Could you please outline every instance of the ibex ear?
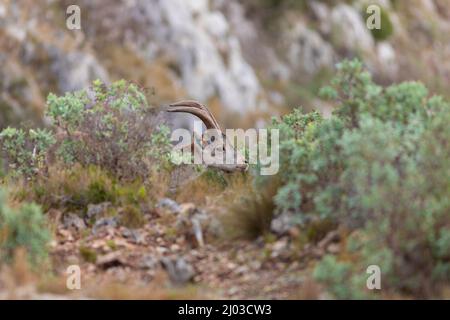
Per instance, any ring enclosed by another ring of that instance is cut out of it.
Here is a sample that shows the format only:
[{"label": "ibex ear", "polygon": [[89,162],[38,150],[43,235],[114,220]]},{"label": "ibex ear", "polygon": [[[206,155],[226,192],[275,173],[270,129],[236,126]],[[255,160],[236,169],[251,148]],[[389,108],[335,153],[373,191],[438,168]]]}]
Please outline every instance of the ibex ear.
[{"label": "ibex ear", "polygon": [[176,103],[170,104],[166,111],[171,112],[182,112],[189,113],[196,116],[202,120],[205,125],[207,129],[214,129],[221,130],[219,125],[214,117],[205,106],[195,101],[181,101]]}]

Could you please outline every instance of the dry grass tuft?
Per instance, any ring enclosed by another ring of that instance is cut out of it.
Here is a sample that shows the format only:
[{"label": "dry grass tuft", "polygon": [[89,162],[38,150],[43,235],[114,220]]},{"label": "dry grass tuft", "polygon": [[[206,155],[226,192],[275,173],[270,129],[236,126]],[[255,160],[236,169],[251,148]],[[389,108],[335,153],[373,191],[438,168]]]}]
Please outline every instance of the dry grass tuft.
[{"label": "dry grass tuft", "polygon": [[267,234],[270,230],[270,226],[275,208],[275,204],[273,198],[277,189],[273,184],[264,190],[256,192],[249,181],[239,188],[235,189],[223,199],[224,212],[221,218],[224,226],[226,237],[234,238],[254,239],[262,235]]},{"label": "dry grass tuft", "polygon": [[167,273],[161,271],[156,273],[154,279],[148,284],[137,283],[132,279],[119,282],[113,279],[104,279],[101,283],[97,283],[83,290],[84,293],[87,297],[99,299],[126,300],[130,300],[134,299],[141,300],[186,300],[205,299],[207,298],[205,294],[201,293],[199,288],[194,286],[174,287],[169,285],[170,282],[167,276]]}]

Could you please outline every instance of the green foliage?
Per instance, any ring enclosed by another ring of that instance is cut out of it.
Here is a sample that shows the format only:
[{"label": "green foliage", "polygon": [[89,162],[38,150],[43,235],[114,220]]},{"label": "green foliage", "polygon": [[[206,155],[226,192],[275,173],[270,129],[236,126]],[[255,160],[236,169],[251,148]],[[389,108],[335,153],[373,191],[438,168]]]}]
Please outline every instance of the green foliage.
[{"label": "green foliage", "polygon": [[145,219],[143,214],[139,209],[134,206],[128,205],[122,209],[120,213],[121,215],[120,223],[124,226],[129,228],[133,228],[133,229],[141,227],[145,224]]},{"label": "green foliage", "polygon": [[[291,214],[293,221],[305,225],[320,218],[347,225],[350,229],[360,228],[359,248],[355,254],[358,258],[345,269],[352,273],[348,283],[356,280],[369,264],[383,265],[382,270],[386,285],[391,290],[422,297],[438,295],[442,284],[450,280],[449,250],[443,249],[449,247],[450,213],[450,150],[449,139],[450,104],[441,97],[428,98],[428,92],[421,83],[408,82],[383,88],[373,83],[369,74],[363,70],[361,63],[355,60],[339,63],[337,74],[330,86],[322,90],[322,94],[336,102],[336,107],[330,119],[324,119],[316,113],[303,114],[297,110],[272,125],[280,130],[280,173],[281,185],[275,197],[278,213]],[[340,297],[349,297],[345,290],[337,288],[334,293]],[[340,269],[335,272],[340,278],[343,274]]]},{"label": "green foliage", "polygon": [[93,249],[83,246],[81,246],[79,250],[79,252],[81,256],[84,260],[85,261],[89,263],[95,263],[97,259],[97,254]]},{"label": "green foliage", "polygon": [[31,129],[27,132],[21,129],[18,129],[9,127],[0,132],[0,136],[1,150],[4,154],[9,167],[11,169],[17,174],[29,176],[35,173],[47,165],[47,151],[56,141],[53,135],[50,131],[43,129]]},{"label": "green foliage", "polygon": [[47,244],[50,239],[50,235],[40,208],[36,205],[27,203],[16,209],[10,208],[6,202],[6,195],[4,191],[0,189],[0,261],[11,262],[17,249],[21,248],[25,248],[28,254],[29,260],[32,265],[36,266],[44,262],[47,257]]},{"label": "green foliage", "polygon": [[[56,167],[50,167],[47,176],[43,177],[40,176],[31,181],[27,182],[27,186],[15,194],[16,198],[21,201],[34,201],[40,203],[46,211],[52,209],[57,209],[67,212],[74,212],[84,217],[90,204],[98,204],[108,202],[121,213],[130,217],[124,217],[125,224],[139,224],[143,219],[139,220],[142,215],[141,211],[149,208],[152,197],[146,190],[152,188],[152,185],[145,186],[137,180],[133,182],[121,181],[106,171],[98,167],[94,166],[82,167],[76,164],[73,168],[63,169]],[[135,215],[136,210],[139,214]],[[135,211],[130,210],[133,207]]]},{"label": "green foliage", "polygon": [[375,297],[378,292],[372,292],[367,289],[366,284],[367,279],[370,275],[366,273],[366,268],[355,269],[355,263],[351,261],[339,261],[334,255],[325,255],[313,272],[313,277],[318,281],[322,283],[327,287],[329,292],[337,299],[367,299]]},{"label": "green foliage", "polygon": [[10,168],[15,169],[15,173],[30,175],[39,171],[46,166],[48,158],[55,159],[69,166],[78,163],[84,165],[95,165],[107,170],[122,179],[133,180],[137,178],[145,179],[155,171],[170,168],[169,161],[170,142],[168,134],[168,128],[162,125],[157,126],[153,109],[148,105],[144,94],[137,85],[122,80],[107,86],[98,80],[93,82],[92,87],[86,90],[66,94],[59,97],[53,94],[48,95],[46,115],[51,119],[55,135],[45,130],[30,130],[27,135],[22,129],[7,128],[0,135],[3,150],[6,155]]},{"label": "green foliage", "polygon": [[148,177],[153,169],[162,163],[167,164],[170,144],[167,127],[161,126],[157,129],[152,110],[148,105],[144,94],[137,85],[120,80],[108,87],[98,80],[94,81],[90,92],[84,91],[73,93],[68,93],[60,98],[50,94],[48,101],[48,109],[47,113],[59,130],[65,133],[60,142],[61,146],[59,154],[65,162],[76,162],[86,165],[97,165],[113,173],[120,178],[132,179]]}]

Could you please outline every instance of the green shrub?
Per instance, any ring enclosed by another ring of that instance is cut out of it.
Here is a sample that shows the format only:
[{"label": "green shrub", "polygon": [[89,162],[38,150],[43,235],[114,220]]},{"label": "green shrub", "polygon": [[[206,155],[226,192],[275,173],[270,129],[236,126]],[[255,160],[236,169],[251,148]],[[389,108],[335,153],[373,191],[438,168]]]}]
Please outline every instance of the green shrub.
[{"label": "green shrub", "polygon": [[[335,101],[336,105],[333,115],[327,120],[316,113],[302,114],[299,110],[273,123],[273,127],[280,129],[280,175],[281,185],[275,197],[277,207],[276,214],[290,214],[293,221],[303,226],[319,218],[346,225],[351,230],[359,228],[362,235],[356,254],[358,263],[351,264],[349,270],[356,272],[351,276],[360,277],[360,270],[364,270],[370,264],[383,264],[382,272],[386,283],[385,288],[419,297],[439,295],[441,287],[450,280],[450,261],[448,256],[450,221],[450,146],[448,142],[450,114],[450,104],[441,97],[428,98],[428,92],[422,84],[414,82],[403,83],[384,88],[374,84],[359,62],[355,60],[339,63],[337,74],[330,86],[322,90],[323,95]],[[385,260],[379,257],[392,257]]]},{"label": "green shrub", "polygon": [[31,264],[36,266],[46,261],[47,255],[47,244],[50,239],[50,234],[48,230],[43,216],[40,207],[34,204],[23,204],[20,208],[14,209],[10,208],[6,202],[6,195],[4,191],[0,189],[0,261],[11,262],[17,249],[22,248],[26,249]]},{"label": "green shrub", "polygon": [[145,223],[146,222],[143,213],[137,208],[135,206],[127,205],[120,212],[120,224],[128,228],[132,228],[133,229],[142,227]]},{"label": "green shrub", "polygon": [[52,120],[54,135],[45,130],[32,130],[26,135],[22,129],[9,128],[0,133],[2,148],[5,153],[10,167],[16,169],[16,173],[31,175],[47,165],[47,159],[56,160],[68,166],[78,163],[82,165],[95,165],[107,170],[121,179],[133,180],[138,178],[145,179],[154,172],[169,167],[170,140],[168,134],[168,128],[163,125],[156,126],[154,110],[147,103],[145,96],[138,86],[121,80],[108,86],[96,80],[90,89],[66,94],[60,98],[53,94],[48,95],[46,115]]},{"label": "green shrub", "polygon": [[148,106],[144,93],[134,84],[119,80],[108,87],[98,80],[93,83],[90,92],[84,91],[69,93],[61,97],[50,94],[48,98],[48,107],[47,114],[52,119],[53,123],[60,131],[64,132],[59,142],[61,146],[58,154],[66,161],[80,163],[84,165],[96,165],[109,171],[121,178],[132,179],[148,177],[153,169],[162,162],[167,164],[170,145],[167,128],[162,126],[157,127],[152,109]]},{"label": "green shrub", "polygon": [[82,245],[79,249],[79,252],[84,261],[85,261],[89,263],[95,263],[97,259],[97,255],[96,251],[90,248],[83,246]]},{"label": "green shrub", "polygon": [[332,295],[339,299],[352,299],[361,298],[361,290],[359,286],[355,286],[351,283],[352,265],[350,262],[341,262],[337,260],[335,256],[327,255],[321,261],[315,269],[313,275],[316,280],[326,285]]},{"label": "green shrub", "polygon": [[[73,212],[85,218],[89,204],[99,204],[108,202],[115,208],[120,211],[124,211],[125,219],[124,217],[125,224],[129,223],[135,225],[140,223],[141,211],[148,210],[155,198],[147,190],[157,186],[152,184],[144,185],[138,180],[133,182],[121,181],[108,172],[98,167],[94,166],[83,167],[77,164],[71,168],[50,167],[47,176],[39,176],[32,180],[27,182],[23,187],[19,187],[14,193],[15,198],[21,201],[34,201],[41,204],[44,210],[56,209],[66,212]],[[135,212],[140,213],[136,218]],[[126,210],[119,210],[122,208],[129,208]],[[109,214],[115,209],[111,208]]]},{"label": "green shrub", "polygon": [[31,129],[27,132],[21,129],[18,129],[9,127],[0,132],[0,136],[1,150],[3,153],[10,169],[17,174],[28,176],[32,175],[47,165],[47,151],[56,141],[52,133],[44,129]]}]

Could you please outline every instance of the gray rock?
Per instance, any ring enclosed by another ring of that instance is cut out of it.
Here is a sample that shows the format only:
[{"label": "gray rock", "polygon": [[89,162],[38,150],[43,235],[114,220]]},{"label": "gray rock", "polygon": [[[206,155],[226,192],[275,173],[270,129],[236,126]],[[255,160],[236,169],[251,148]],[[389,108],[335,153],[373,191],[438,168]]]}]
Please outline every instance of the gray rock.
[{"label": "gray rock", "polygon": [[393,78],[397,76],[399,69],[399,65],[397,59],[396,53],[392,45],[386,42],[383,42],[376,45],[376,50],[378,61],[379,69],[381,69],[383,73]]},{"label": "gray rock", "polygon": [[96,235],[100,229],[107,227],[114,228],[118,226],[118,218],[116,217],[109,217],[105,218],[102,218],[96,221],[92,229],[92,234]]},{"label": "gray rock", "polygon": [[152,255],[146,255],[141,259],[140,266],[141,268],[146,269],[155,269],[158,265],[158,259],[157,259]]},{"label": "gray rock", "polygon": [[122,252],[118,251],[114,251],[114,252],[109,253],[102,256],[97,259],[96,264],[99,267],[103,269],[107,269],[127,265],[126,261],[125,260],[122,255]]},{"label": "gray rock", "polygon": [[180,205],[176,202],[173,200],[169,198],[164,198],[160,200],[157,205],[158,208],[162,208],[170,211],[171,213],[176,214],[180,213],[181,209]]},{"label": "gray rock", "polygon": [[[254,70],[244,57],[241,50],[241,46],[236,35],[240,30],[233,32],[223,13],[215,8],[209,0],[186,1],[182,0],[161,1],[157,0],[141,1],[122,1],[116,6],[110,6],[108,1],[100,0],[90,5],[93,12],[104,11],[109,13],[97,14],[102,22],[101,30],[108,34],[103,37],[119,38],[150,63],[161,57],[167,58],[175,68],[173,73],[180,81],[188,96],[205,103],[212,97],[218,97],[223,105],[230,110],[241,113],[263,106],[262,99],[262,88]],[[99,26],[92,25],[94,33],[98,30]],[[85,28],[90,28],[89,23]],[[108,11],[105,7],[111,7]]]},{"label": "gray rock", "polygon": [[322,38],[319,33],[307,27],[303,22],[299,22],[291,29],[285,41],[287,48],[286,54],[290,65],[308,73],[309,74],[313,74],[326,67],[330,68],[333,66],[334,58],[333,48],[326,42]]},{"label": "gray rock", "polygon": [[175,226],[181,232],[194,237],[196,243],[199,247],[203,247],[205,243],[204,238],[204,231],[209,230],[209,223],[213,221],[204,211],[197,208],[192,204],[187,205],[183,203],[181,212],[178,216]]},{"label": "gray rock", "polygon": [[347,4],[339,4],[332,9],[331,16],[332,32],[335,43],[350,51],[355,52],[359,50],[366,54],[371,54],[374,50],[374,40],[371,34],[357,9]]},{"label": "gray rock", "polygon": [[171,280],[175,284],[182,285],[192,280],[195,274],[194,268],[182,257],[174,258],[163,257],[161,260],[162,265],[168,274]]},{"label": "gray rock", "polygon": [[133,229],[125,228],[122,232],[122,236],[129,239],[133,242],[137,244],[141,244],[145,243],[145,238],[143,234],[137,230]]},{"label": "gray rock", "polygon": [[106,83],[110,80],[107,72],[94,55],[79,51],[65,53],[56,48],[52,48],[50,56],[53,58],[53,63],[51,69],[55,74],[58,81],[58,87],[61,92],[74,91],[86,88],[90,85],[93,80],[99,79]]},{"label": "gray rock", "polygon": [[204,246],[204,242],[203,233],[200,221],[197,217],[193,217],[191,221],[192,221],[192,229],[196,240],[199,247],[203,247]]},{"label": "gray rock", "polygon": [[86,215],[88,219],[95,218],[93,217],[97,218],[101,217],[110,206],[112,204],[109,202],[103,202],[105,203],[95,204],[89,204],[88,206]]},{"label": "gray rock", "polygon": [[278,235],[283,235],[287,233],[294,225],[293,221],[292,220],[292,215],[288,213],[281,213],[272,220],[271,225],[271,231]]},{"label": "gray rock", "polygon": [[66,229],[76,228],[78,231],[84,230],[86,227],[86,225],[82,218],[81,218],[77,215],[73,213],[67,213],[69,214],[65,214],[63,218],[63,224]]}]

